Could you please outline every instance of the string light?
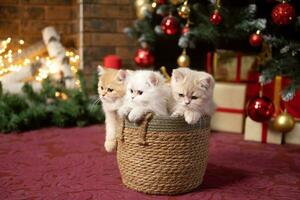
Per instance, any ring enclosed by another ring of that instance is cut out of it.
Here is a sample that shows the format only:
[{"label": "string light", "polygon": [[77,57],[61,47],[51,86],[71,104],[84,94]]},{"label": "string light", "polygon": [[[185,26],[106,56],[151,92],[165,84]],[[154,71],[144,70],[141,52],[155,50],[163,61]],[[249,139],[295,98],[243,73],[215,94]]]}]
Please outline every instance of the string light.
[{"label": "string light", "polygon": [[[10,73],[20,71],[23,67],[27,66],[32,63],[39,62],[43,63],[42,67],[38,69],[36,74],[33,76],[34,80],[41,82],[42,81],[51,75],[54,75],[60,72],[59,66],[55,63],[54,59],[53,59],[48,56],[42,56],[44,57],[37,56],[31,59],[29,58],[25,58],[21,60],[14,61],[15,56],[20,55],[24,52],[22,48],[25,42],[25,41],[21,39],[16,42],[12,42],[11,36],[0,42],[0,77]],[[75,83],[77,87],[80,87],[80,82],[76,74],[79,69],[79,63],[80,57],[73,51],[67,50],[65,54],[68,58],[70,63],[70,67],[74,78],[75,76]],[[14,52],[13,49],[18,49]],[[12,45],[15,48],[11,48]]]}]

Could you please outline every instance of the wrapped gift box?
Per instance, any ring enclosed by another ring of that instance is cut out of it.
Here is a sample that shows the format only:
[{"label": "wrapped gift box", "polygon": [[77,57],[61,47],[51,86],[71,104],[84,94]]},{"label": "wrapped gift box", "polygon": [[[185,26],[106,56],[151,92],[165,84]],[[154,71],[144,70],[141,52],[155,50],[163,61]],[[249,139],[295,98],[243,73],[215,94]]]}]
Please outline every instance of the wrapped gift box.
[{"label": "wrapped gift box", "polygon": [[300,145],[300,122],[297,122],[295,125],[294,129],[290,132],[289,133],[285,133],[284,137],[285,143],[290,144],[296,144]]},{"label": "wrapped gift box", "polygon": [[207,55],[207,71],[213,75],[216,80],[223,81],[239,82],[243,81],[250,82],[258,82],[257,76],[253,76],[253,73],[257,73],[256,70],[256,56],[250,55],[245,55],[239,52],[232,51],[226,50],[218,50],[213,53],[209,52]]},{"label": "wrapped gift box", "polygon": [[211,129],[217,131],[237,133],[243,133],[244,121],[244,112],[245,102],[246,88],[246,84],[242,83],[229,83],[217,82],[215,86],[214,95],[213,97],[217,107],[215,114],[212,117],[211,125]]},{"label": "wrapped gift box", "polygon": [[279,133],[274,131],[270,128],[270,124],[268,124],[272,122],[266,122],[262,123],[254,121],[248,117],[246,117],[245,125],[245,129],[244,138],[246,140],[259,142],[264,143],[281,144],[282,142],[282,133]]}]

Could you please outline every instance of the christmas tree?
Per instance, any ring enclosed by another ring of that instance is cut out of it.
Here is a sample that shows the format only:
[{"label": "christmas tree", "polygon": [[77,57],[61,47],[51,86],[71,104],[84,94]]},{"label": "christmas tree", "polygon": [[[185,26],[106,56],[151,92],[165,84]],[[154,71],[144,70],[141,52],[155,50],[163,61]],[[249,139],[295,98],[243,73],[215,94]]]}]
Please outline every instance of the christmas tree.
[{"label": "christmas tree", "polygon": [[140,46],[134,59],[137,64],[142,67],[147,67],[154,64],[157,70],[162,66],[167,66],[168,72],[173,68],[180,67],[189,67],[204,71],[205,61],[206,52],[218,49],[224,49],[239,50],[258,54],[262,51],[266,51],[266,47],[272,52],[271,56],[264,58],[263,62],[259,62],[258,70],[260,73],[260,83],[265,84],[273,80],[276,75],[284,76],[291,80],[290,84],[283,89],[282,96],[283,100],[289,100],[293,98],[296,90],[300,85],[300,39],[299,35],[300,29],[300,18],[297,14],[300,8],[300,2],[295,0],[288,1],[278,0],[245,1],[219,0],[200,1],[194,0],[136,0],[135,4],[138,18],[134,23],[132,27],[129,27],[124,30],[130,37],[138,39]]}]

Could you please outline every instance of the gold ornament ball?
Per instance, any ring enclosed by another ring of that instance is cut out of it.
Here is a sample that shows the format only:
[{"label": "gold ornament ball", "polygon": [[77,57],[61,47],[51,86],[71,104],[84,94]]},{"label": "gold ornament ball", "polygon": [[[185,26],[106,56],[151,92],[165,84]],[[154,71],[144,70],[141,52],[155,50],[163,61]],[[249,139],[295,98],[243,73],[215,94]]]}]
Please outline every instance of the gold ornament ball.
[{"label": "gold ornament ball", "polygon": [[144,19],[146,11],[148,10],[148,11],[152,12],[152,8],[151,5],[147,4],[146,4],[144,5],[143,5],[136,9],[136,14],[138,19]]},{"label": "gold ornament ball", "polygon": [[135,3],[136,8],[138,8],[144,5],[149,3],[149,0],[136,0]]},{"label": "gold ornament ball", "polygon": [[170,3],[174,5],[177,5],[182,3],[184,1],[182,0],[169,0]]},{"label": "gold ornament ball", "polygon": [[184,4],[185,5],[180,6],[178,10],[178,12],[179,16],[185,19],[189,17],[190,11],[190,10],[189,6]]},{"label": "gold ornament ball", "polygon": [[178,57],[177,62],[180,67],[189,67],[190,65],[190,60],[189,56],[184,53],[182,54]]},{"label": "gold ornament ball", "polygon": [[273,126],[274,130],[278,131],[279,132],[286,133],[290,131],[294,128],[295,124],[295,121],[293,117],[289,113],[285,111],[286,112],[284,112],[277,116],[273,122]]}]

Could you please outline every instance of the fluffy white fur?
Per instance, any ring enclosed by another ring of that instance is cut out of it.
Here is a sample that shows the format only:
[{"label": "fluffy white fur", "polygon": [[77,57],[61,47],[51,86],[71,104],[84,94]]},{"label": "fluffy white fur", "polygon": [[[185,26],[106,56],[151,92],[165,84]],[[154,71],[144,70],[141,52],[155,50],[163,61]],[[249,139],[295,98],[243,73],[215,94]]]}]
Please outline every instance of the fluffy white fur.
[{"label": "fluffy white fur", "polygon": [[212,115],[215,109],[215,105],[212,99],[214,86],[215,82],[213,78],[210,74],[193,70],[186,68],[179,68],[173,70],[171,81],[171,86],[173,99],[172,112],[172,117],[180,116],[184,116],[186,123],[193,124],[197,123],[202,115]]},{"label": "fluffy white fur", "polygon": [[124,99],[124,103],[119,110],[119,115],[123,117],[128,117],[128,121],[137,122],[142,120],[145,114],[150,112],[156,114],[154,115],[167,116],[168,114],[168,102],[170,99],[171,94],[170,89],[166,86],[165,81],[163,77],[160,73],[151,71],[137,71],[128,77],[126,94]]}]

